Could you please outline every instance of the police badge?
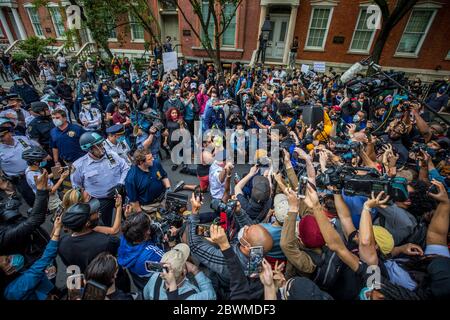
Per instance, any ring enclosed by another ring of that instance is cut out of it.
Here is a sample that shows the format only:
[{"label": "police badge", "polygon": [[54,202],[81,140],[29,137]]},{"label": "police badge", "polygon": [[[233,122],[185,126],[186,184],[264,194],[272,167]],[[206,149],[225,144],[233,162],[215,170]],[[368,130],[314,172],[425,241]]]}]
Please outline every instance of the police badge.
[{"label": "police badge", "polygon": [[75,136],[75,132],[74,131],[70,131],[66,134],[70,137],[73,138]]}]

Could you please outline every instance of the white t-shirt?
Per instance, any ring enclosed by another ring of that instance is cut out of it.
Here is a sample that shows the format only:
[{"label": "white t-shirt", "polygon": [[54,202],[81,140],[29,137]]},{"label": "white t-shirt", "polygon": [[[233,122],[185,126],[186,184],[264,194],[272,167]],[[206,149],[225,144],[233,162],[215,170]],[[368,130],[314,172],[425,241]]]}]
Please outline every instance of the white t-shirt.
[{"label": "white t-shirt", "polygon": [[212,198],[217,199],[222,199],[224,195],[225,191],[225,179],[223,183],[221,183],[219,179],[219,176],[223,169],[222,167],[218,165],[217,161],[214,161],[210,168],[209,175],[210,191]]},{"label": "white t-shirt", "polygon": [[60,67],[66,67],[67,65],[66,58],[62,56],[58,57],[57,59]]},{"label": "white t-shirt", "polygon": [[[35,194],[36,194],[37,190],[35,179],[34,177],[41,175],[41,171],[36,171],[30,170],[29,166],[25,172],[26,179],[28,184]],[[49,195],[48,208],[50,210],[55,210],[60,205],[62,201],[61,201],[56,193],[55,194],[51,194]],[[49,180],[48,178],[48,185],[53,188],[53,183],[50,178]]]}]

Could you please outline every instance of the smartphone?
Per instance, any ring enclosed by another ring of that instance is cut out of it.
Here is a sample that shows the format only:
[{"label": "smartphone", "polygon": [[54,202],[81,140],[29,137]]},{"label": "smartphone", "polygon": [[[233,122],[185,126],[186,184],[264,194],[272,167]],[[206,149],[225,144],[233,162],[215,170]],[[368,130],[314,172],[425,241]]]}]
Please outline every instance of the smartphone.
[{"label": "smartphone", "polygon": [[95,281],[91,280],[88,280],[84,288],[82,300],[105,300],[107,289],[107,287]]},{"label": "smartphone", "polygon": [[308,183],[308,177],[302,176],[299,178],[298,193],[299,198],[305,198],[306,196],[306,191]]},{"label": "smartphone", "polygon": [[197,225],[196,226],[196,234],[203,237],[210,237],[210,225],[208,224],[199,224]]},{"label": "smartphone", "polygon": [[263,252],[263,247],[261,246],[257,246],[255,247],[251,247],[250,250],[248,263],[247,276],[250,277],[257,277],[261,271],[262,270]]},{"label": "smartphone", "polygon": [[204,201],[203,200],[202,191],[201,193],[200,187],[196,187],[194,191],[194,197],[199,199],[200,202]]},{"label": "smartphone", "polygon": [[153,261],[145,261],[145,267],[147,272],[157,272],[162,273],[164,269],[163,264],[159,262]]}]

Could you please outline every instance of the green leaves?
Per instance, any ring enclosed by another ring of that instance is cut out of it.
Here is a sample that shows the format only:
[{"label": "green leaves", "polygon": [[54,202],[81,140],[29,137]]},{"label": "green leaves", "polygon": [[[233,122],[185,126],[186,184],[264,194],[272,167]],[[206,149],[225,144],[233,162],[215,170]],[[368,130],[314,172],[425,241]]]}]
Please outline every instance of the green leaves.
[{"label": "green leaves", "polygon": [[19,43],[19,48],[24,52],[29,55],[33,57],[38,57],[41,53],[43,54],[47,52],[47,46],[50,46],[56,43],[56,40],[53,38],[42,39],[36,36],[32,36],[30,37],[29,37],[25,40]]}]

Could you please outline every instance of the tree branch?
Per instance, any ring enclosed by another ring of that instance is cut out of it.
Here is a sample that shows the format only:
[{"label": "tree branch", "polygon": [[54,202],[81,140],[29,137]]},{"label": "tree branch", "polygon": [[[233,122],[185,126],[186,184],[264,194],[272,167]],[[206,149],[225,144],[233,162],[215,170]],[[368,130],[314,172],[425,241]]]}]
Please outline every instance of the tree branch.
[{"label": "tree branch", "polygon": [[[233,19],[237,14],[237,11],[239,7],[243,1],[244,0],[239,0],[235,7],[235,9],[230,17],[230,18],[223,27],[222,31],[221,31],[219,36],[222,36],[223,34],[228,28],[230,24]],[[221,14],[225,22],[225,16],[224,11],[222,6]]]},{"label": "tree branch", "polygon": [[381,11],[383,19],[388,20],[390,16],[389,8],[386,0],[374,0],[374,1],[379,7]]}]

